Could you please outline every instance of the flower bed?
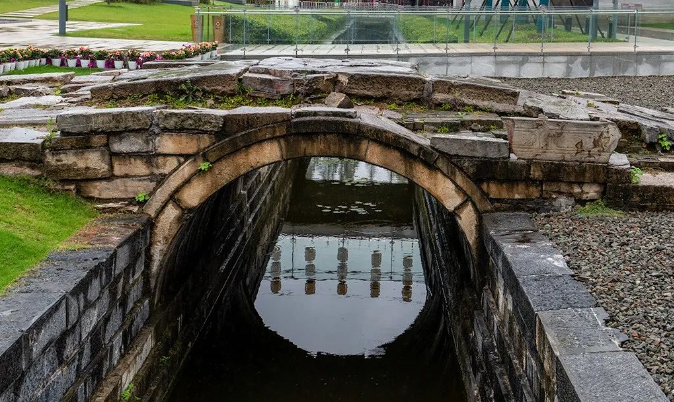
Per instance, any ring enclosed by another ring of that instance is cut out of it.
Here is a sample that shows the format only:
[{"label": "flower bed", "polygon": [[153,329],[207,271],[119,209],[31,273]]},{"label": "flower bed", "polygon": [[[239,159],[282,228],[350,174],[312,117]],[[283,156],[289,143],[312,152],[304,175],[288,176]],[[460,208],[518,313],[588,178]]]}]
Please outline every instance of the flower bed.
[{"label": "flower bed", "polygon": [[216,57],[218,43],[203,42],[202,43],[184,45],[181,49],[162,52],[141,52],[135,49],[127,50],[118,50],[108,51],[103,49],[94,51],[86,47],[63,49],[43,49],[32,46],[24,48],[14,48],[0,51],[0,74],[41,65],[52,65],[56,67],[107,68],[121,69],[126,67],[131,70],[141,68],[144,62],[156,60],[207,60]]}]

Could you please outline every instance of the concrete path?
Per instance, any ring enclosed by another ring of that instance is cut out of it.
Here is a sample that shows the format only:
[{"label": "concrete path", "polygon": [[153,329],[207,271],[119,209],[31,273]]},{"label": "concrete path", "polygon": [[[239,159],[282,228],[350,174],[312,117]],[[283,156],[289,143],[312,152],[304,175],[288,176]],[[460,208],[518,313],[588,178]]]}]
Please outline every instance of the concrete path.
[{"label": "concrete path", "polygon": [[[540,43],[509,43],[497,44],[483,43],[421,44],[356,44],[347,46],[343,44],[313,44],[299,45],[297,53],[298,57],[353,56],[384,56],[399,55],[403,56],[462,55],[521,54],[569,54],[608,53],[634,53],[635,48],[633,38],[630,42],[593,43],[588,47],[588,43],[545,43],[542,47]],[[223,46],[224,53],[227,58],[237,59],[244,56],[253,57],[296,56],[296,45],[272,45],[262,44],[260,45],[248,45],[244,48],[240,45]],[[635,49],[639,52],[651,52],[670,53],[674,52],[674,41],[640,38]]]},{"label": "concrete path", "polygon": [[[30,19],[43,14],[54,12],[58,11],[58,4],[17,11],[9,12],[4,14],[0,14],[0,18],[15,18]],[[68,2],[68,8],[71,9],[79,8],[103,1],[104,0],[74,0]]]},{"label": "concrete path", "polygon": [[[67,37],[58,36],[58,21],[46,20],[20,20],[0,24],[0,49],[14,47],[24,47],[30,45],[45,48],[53,47],[62,48],[85,46],[95,49],[136,49],[150,51],[160,51],[172,49],[178,49],[185,43],[172,41],[127,40],[123,39],[110,39]],[[116,27],[129,25],[133,24],[86,22],[71,21],[66,24],[68,32],[84,30]]]}]

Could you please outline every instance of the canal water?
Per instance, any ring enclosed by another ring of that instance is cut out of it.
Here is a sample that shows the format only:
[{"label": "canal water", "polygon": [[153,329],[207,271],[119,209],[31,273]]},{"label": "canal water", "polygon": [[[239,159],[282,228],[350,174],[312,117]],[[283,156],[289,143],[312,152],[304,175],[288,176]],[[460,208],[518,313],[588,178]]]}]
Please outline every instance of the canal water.
[{"label": "canal water", "polygon": [[388,402],[403,401],[428,402],[433,401],[466,402],[449,333],[442,321],[442,305],[426,286],[423,261],[414,225],[414,185],[394,173],[362,162],[329,158],[312,158],[294,181],[289,210],[274,245],[270,245],[268,262],[265,267],[249,267],[265,271],[258,283],[245,285],[221,301],[209,324],[195,343],[189,357],[174,382],[170,402],[213,402],[220,401],[252,402],[349,401]]}]

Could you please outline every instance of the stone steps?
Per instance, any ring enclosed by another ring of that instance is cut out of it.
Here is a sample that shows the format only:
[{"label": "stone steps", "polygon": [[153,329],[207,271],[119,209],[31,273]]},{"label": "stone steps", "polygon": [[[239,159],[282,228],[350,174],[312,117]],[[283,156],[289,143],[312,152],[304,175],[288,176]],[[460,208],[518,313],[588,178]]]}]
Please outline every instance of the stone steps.
[{"label": "stone steps", "polygon": [[627,209],[670,210],[674,209],[674,172],[647,172],[642,175],[640,184],[611,184],[607,186],[606,197],[610,204],[618,207]]}]

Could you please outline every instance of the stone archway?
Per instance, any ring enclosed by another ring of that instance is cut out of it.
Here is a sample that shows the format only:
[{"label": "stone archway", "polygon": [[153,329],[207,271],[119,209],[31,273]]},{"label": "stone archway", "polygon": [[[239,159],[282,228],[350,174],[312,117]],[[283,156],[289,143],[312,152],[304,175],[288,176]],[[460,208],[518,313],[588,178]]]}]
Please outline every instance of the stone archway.
[{"label": "stone archway", "polygon": [[[155,188],[143,211],[153,219],[150,272],[153,289],[161,278],[160,268],[181,225],[192,210],[200,205],[218,190],[246,173],[274,163],[305,157],[340,157],[358,160],[388,169],[407,178],[428,192],[454,214],[472,249],[473,257],[477,257],[479,246],[479,214],[491,211],[491,204],[485,194],[459,169],[447,157],[431,148],[426,138],[416,135],[389,121],[373,115],[357,115],[352,111],[346,117],[332,110],[328,115],[318,111],[313,115],[302,115],[287,122],[271,124],[236,134],[217,143],[185,162]],[[208,169],[200,168],[204,162],[209,162]]]}]

